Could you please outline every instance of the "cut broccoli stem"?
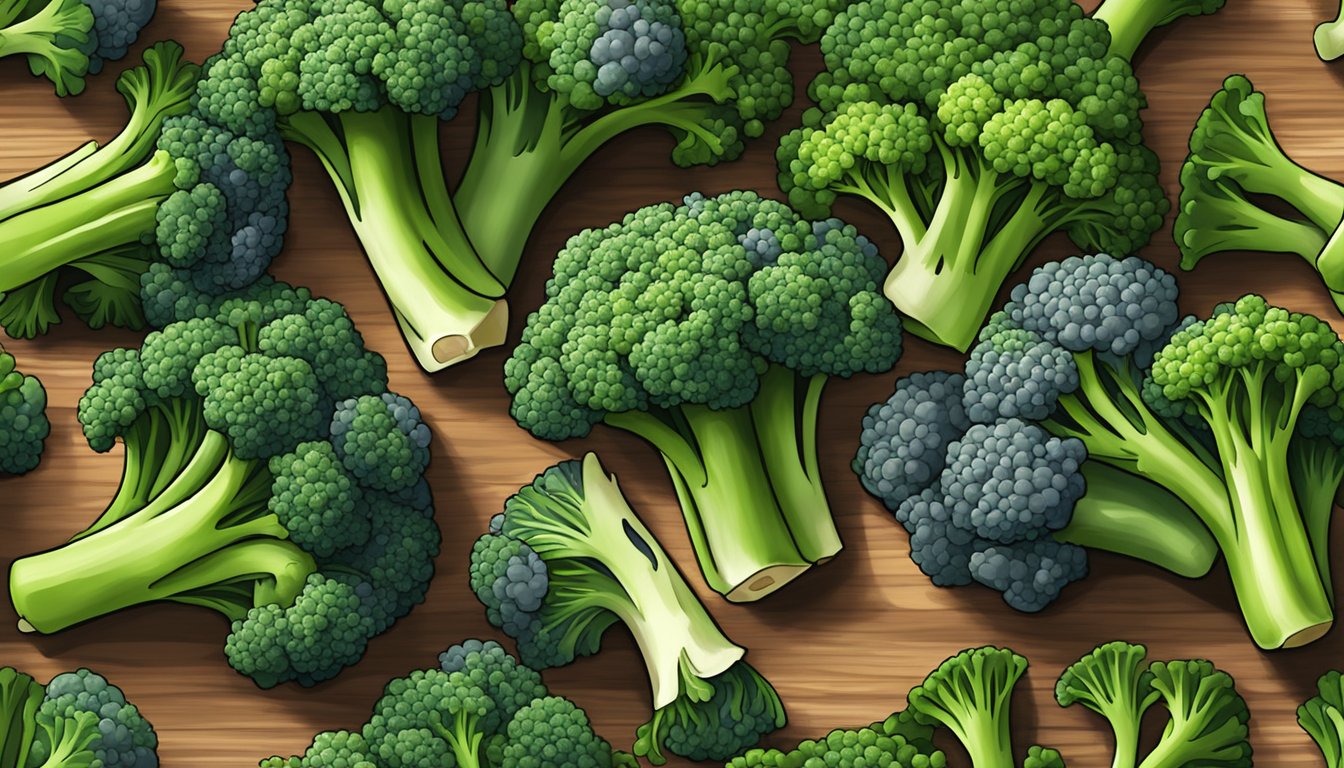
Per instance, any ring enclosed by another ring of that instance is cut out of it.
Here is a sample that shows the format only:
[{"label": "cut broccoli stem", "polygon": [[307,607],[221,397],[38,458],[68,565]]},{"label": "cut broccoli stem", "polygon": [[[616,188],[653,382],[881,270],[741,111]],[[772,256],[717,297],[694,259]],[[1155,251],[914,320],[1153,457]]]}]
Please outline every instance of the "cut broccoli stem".
[{"label": "cut broccoli stem", "polygon": [[[289,534],[265,508],[272,480],[263,460],[241,460],[232,454],[226,436],[210,431],[189,464],[160,495],[134,513],[66,545],[16,561],[10,571],[11,596],[22,625],[40,633],[52,633],[134,605],[165,600],[214,607],[233,620],[242,618],[255,602],[289,604],[300,593],[307,577],[317,569],[311,556],[285,540]],[[255,585],[245,601],[234,604],[219,601],[211,589],[222,582]],[[206,597],[194,594],[204,588]]]},{"label": "cut broccoli stem", "polygon": [[1185,503],[1162,487],[1100,462],[1090,461],[1083,465],[1083,474],[1086,479],[1086,494],[1076,503],[1070,524],[1055,534],[1057,540],[1091,549],[1108,551],[1158,565],[1184,578],[1197,578],[1207,575],[1219,555],[1217,543],[1207,528]]},{"label": "cut broccoli stem", "polygon": [[525,245],[543,210],[583,162],[613,138],[641,126],[660,125],[695,136],[719,152],[720,138],[703,128],[704,113],[731,95],[729,79],[735,70],[713,62],[695,69],[683,84],[665,95],[592,115],[572,109],[553,93],[540,91],[533,83],[531,67],[525,63],[511,78],[483,94],[473,152],[456,191],[461,217],[471,241],[485,266],[506,286],[513,282]]},{"label": "cut broccoli stem", "polygon": [[507,322],[504,288],[483,264],[465,233],[444,183],[438,144],[437,117],[411,116],[391,107],[376,111],[340,113],[335,127],[316,113],[300,113],[287,117],[286,137],[304,144],[317,153],[338,189],[350,219],[396,315],[406,342],[423,368],[432,372],[474,356],[482,349],[503,343]]},{"label": "cut broccoli stem", "polygon": [[1092,18],[1106,22],[1113,38],[1108,53],[1128,59],[1132,59],[1139,45],[1153,29],[1170,23],[1184,16],[1197,15],[1213,12],[1204,8],[1210,4],[1207,0],[1103,0],[1101,6],[1092,14]]},{"label": "cut broccoli stem", "polygon": [[1344,6],[1334,19],[1319,24],[1314,30],[1313,41],[1318,57],[1325,61],[1331,61],[1344,56]]},{"label": "cut broccoli stem", "polygon": [[648,439],[661,451],[668,466],[702,571],[711,588],[735,602],[748,602],[768,595],[808,570],[812,564],[798,548],[767,472],[749,408],[715,409],[688,404],[680,409],[677,427],[647,412],[629,412],[606,415],[605,422]]},{"label": "cut broccoli stem", "polygon": [[139,242],[154,232],[158,205],[174,192],[175,165],[166,153],[159,152],[144,165],[88,190],[47,205],[36,207],[0,221],[0,292],[12,290],[77,261],[98,254],[112,246]]},{"label": "cut broccoli stem", "polygon": [[817,452],[817,423],[820,398],[828,378],[824,375],[811,376],[801,387],[797,373],[781,366],[771,366],[761,378],[760,390],[750,407],[767,472],[794,540],[804,557],[814,563],[821,564],[836,556],[843,547],[822,482]]}]

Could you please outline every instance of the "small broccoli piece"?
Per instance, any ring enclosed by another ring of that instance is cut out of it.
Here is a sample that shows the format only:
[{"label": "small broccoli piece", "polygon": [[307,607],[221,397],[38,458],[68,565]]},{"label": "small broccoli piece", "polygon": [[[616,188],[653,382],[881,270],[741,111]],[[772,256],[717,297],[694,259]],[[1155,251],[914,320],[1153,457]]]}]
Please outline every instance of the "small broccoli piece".
[{"label": "small broccoli piece", "polygon": [[[1265,109],[1265,98],[1244,75],[1231,75],[1224,81],[1196,122],[1189,140],[1190,152],[1180,173],[1182,190],[1173,235],[1182,253],[1182,268],[1190,269],[1210,254],[1231,251],[1255,251],[1296,254],[1318,271],[1337,304],[1344,307],[1344,254],[1335,235],[1344,219],[1344,186],[1304,169],[1288,157],[1273,135]],[[1263,200],[1275,197],[1289,206],[1290,212],[1265,210]]]},{"label": "small broccoli piece", "polygon": [[[621,622],[632,634],[643,655],[653,695],[653,718],[638,729],[634,752],[657,766],[665,762],[664,750],[693,760],[726,759],[785,724],[785,712],[778,696],[768,682],[743,659],[745,652],[723,634],[661,547],[624,499],[614,478],[607,475],[596,455],[589,453],[582,462],[573,460],[551,467],[506,502],[505,510],[473,547],[470,571],[471,587],[486,608],[489,621],[515,639],[523,662],[538,669],[562,665],[599,650],[606,630]],[[444,665],[458,665],[457,658],[448,658]]]},{"label": "small broccoli piece", "polygon": [[1328,671],[1317,680],[1317,694],[1303,703],[1297,710],[1298,723],[1317,745],[1325,761],[1327,768],[1340,768],[1344,763],[1344,677],[1337,671]]},{"label": "small broccoli piece", "polygon": [[826,216],[841,194],[866,199],[888,216],[905,250],[885,279],[884,293],[906,317],[909,330],[932,341],[964,350],[971,345],[1005,279],[1047,235],[1064,231],[1083,248],[1129,254],[1147,243],[1170,206],[1158,181],[1158,158],[1144,145],[1139,112],[1146,102],[1129,60],[1150,29],[1183,16],[1214,12],[1223,0],[1106,0],[1090,19],[1071,0],[1038,0],[1005,12],[1001,0],[961,0],[932,4],[918,0],[863,0],[842,8],[820,40],[825,68],[813,81],[809,91],[818,105],[804,114],[802,125],[782,138],[776,154],[781,187],[804,216]]},{"label": "small broccoli piece", "polygon": [[1062,756],[1057,750],[1037,745],[1029,747],[1028,752],[1022,764],[1024,768],[1067,768]]},{"label": "small broccoli piece", "polygon": [[46,414],[47,398],[45,388],[37,378],[17,371],[15,358],[0,347],[0,476],[23,474],[37,467],[40,462],[45,441],[50,431],[50,423]]},{"label": "small broccoli piece", "polygon": [[1101,645],[1066,669],[1056,684],[1055,697],[1061,708],[1079,703],[1106,718],[1112,729],[1115,741],[1114,767],[1136,766],[1141,726],[1144,714],[1161,697],[1152,687],[1152,673],[1143,666],[1147,653],[1145,646],[1117,641]]},{"label": "small broccoli piece", "polygon": [[1344,4],[1334,19],[1323,22],[1315,28],[1313,36],[1314,45],[1319,58],[1325,61],[1332,61],[1344,55]]},{"label": "small broccoli piece", "polygon": [[908,706],[915,716],[925,722],[945,727],[955,735],[967,752],[976,768],[1008,768],[1014,764],[1010,731],[1010,705],[1014,686],[1028,668],[1027,659],[1007,649],[983,647],[964,651],[946,660],[921,683],[908,693]]},{"label": "small broccoli piece", "polygon": [[670,470],[702,570],[712,588],[737,602],[757,600],[842,550],[820,475],[817,442],[820,402],[827,380],[890,370],[901,356],[901,320],[878,290],[886,267],[872,242],[838,219],[807,220],[785,205],[750,192],[731,192],[711,198],[692,193],[681,202],[648,206],[605,228],[586,230],[572,237],[557,257],[544,304],[532,316],[504,372],[515,420],[539,438],[554,440],[586,436],[598,422],[634,433],[658,448]]},{"label": "small broccoli piece", "polygon": [[615,751],[593,731],[586,713],[569,700],[550,695],[539,674],[516,660],[494,641],[467,640],[440,655],[440,668],[418,670],[388,683],[369,720],[357,731],[320,732],[302,756],[268,758],[260,763],[261,768],[432,768],[636,768],[629,755]]},{"label": "small broccoli piece", "polygon": [[165,600],[212,608],[232,621],[224,651],[229,664],[264,688],[292,680],[307,686],[332,677],[361,658],[369,641],[423,600],[440,540],[427,483],[429,433],[413,403],[386,390],[386,366],[364,346],[341,305],[312,297],[308,290],[267,282],[250,295],[236,295],[193,307],[194,316],[149,334],[139,348],[110,350],[95,361],[93,383],[79,403],[79,416],[91,448],[102,453],[125,444],[122,485],[101,516],[63,547],[19,559],[11,570],[10,593],[25,630],[49,633],[144,602]]},{"label": "small broccoli piece", "polygon": [[121,59],[154,15],[158,0],[6,0],[0,4],[0,58],[10,55],[26,55],[32,74],[50,79],[58,96],[74,95],[83,92],[85,74],[98,74],[106,61]]},{"label": "small broccoli piece", "polygon": [[24,768],[158,768],[157,737],[151,725],[117,687],[96,673],[84,668],[57,675],[44,687],[30,676],[7,667],[0,669],[0,765]]},{"label": "small broccoli piece", "polygon": [[753,749],[735,758],[727,764],[727,768],[944,768],[947,764],[945,755],[929,745],[910,743],[903,735],[886,733],[875,727],[854,730],[838,729],[817,740],[805,740],[789,751]]}]

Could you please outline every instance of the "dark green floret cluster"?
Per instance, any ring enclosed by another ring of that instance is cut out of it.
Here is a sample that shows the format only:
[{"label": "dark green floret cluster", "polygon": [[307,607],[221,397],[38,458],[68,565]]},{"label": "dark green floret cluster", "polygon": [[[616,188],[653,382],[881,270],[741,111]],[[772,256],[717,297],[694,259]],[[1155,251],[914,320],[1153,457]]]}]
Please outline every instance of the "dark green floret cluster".
[{"label": "dark green floret cluster", "polygon": [[468,640],[441,654],[439,667],[416,671],[388,683],[369,720],[359,730],[318,733],[304,755],[263,760],[260,768],[445,768],[637,768],[637,762],[595,734],[585,712],[570,700],[550,695],[538,672],[519,662],[494,641]]},{"label": "dark green floret cluster", "polygon": [[947,757],[932,744],[933,727],[916,721],[909,710],[891,716],[887,720],[857,729],[836,729],[819,739],[805,740],[788,750],[758,748],[747,751],[728,762],[725,768],[946,768]]},{"label": "dark green floret cluster", "polygon": [[423,600],[440,542],[424,472],[429,461],[430,433],[412,402],[387,390],[386,363],[368,349],[341,305],[270,281],[252,295],[199,305],[194,316],[149,334],[138,349],[113,349],[94,363],[93,383],[79,402],[79,418],[91,448],[102,453],[124,445],[122,484],[102,515],[67,545],[17,560],[10,573],[10,591],[23,630],[51,633],[143,602],[168,601],[213,608],[232,622],[224,650],[230,665],[265,688],[292,680],[306,686],[332,677],[361,658],[369,641]]},{"label": "dark green floret cluster", "polygon": [[887,213],[905,248],[885,282],[885,292],[917,335],[963,350],[972,344],[1004,280],[1049,233],[1065,232],[1082,248],[1128,255],[1148,242],[1170,208],[1157,179],[1158,160],[1142,141],[1140,111],[1146,103],[1129,61],[1149,31],[1183,16],[1213,13],[1222,0],[1106,0],[1090,19],[1073,0],[1037,0],[1008,4],[998,0],[861,0],[842,9],[820,39],[825,67],[808,89],[817,106],[805,112],[802,126],[783,137],[777,152],[780,186],[803,215],[824,218],[840,195],[858,196]]},{"label": "dark green floret cluster", "polygon": [[1298,723],[1317,745],[1328,768],[1339,768],[1344,765],[1344,676],[1339,671],[1331,670],[1322,675],[1317,682],[1317,694],[1302,704],[1297,711]]},{"label": "dark green floret cluster", "polygon": [[151,725],[117,687],[100,675],[85,668],[56,675],[45,687],[27,674],[8,667],[0,668],[0,764],[9,768],[158,768],[157,737]]},{"label": "dark green floret cluster", "polygon": [[[765,4],[741,0],[425,0],[384,4],[338,0],[264,0],[238,16],[222,51],[208,62],[195,106],[203,119],[238,136],[269,144],[280,138],[309,148],[327,169],[419,364],[436,371],[504,342],[508,311],[503,298],[514,277],[527,239],[542,211],[581,164],[614,137],[643,126],[662,126],[674,135],[673,161],[684,166],[732,159],[792,102],[793,79],[787,67],[792,42],[814,42],[831,19],[834,0],[786,0]],[[476,131],[469,159],[445,174],[437,131],[475,93]]]},{"label": "dark green floret cluster", "polygon": [[46,391],[39,379],[17,370],[15,357],[0,347],[0,476],[24,474],[36,468],[40,462],[46,439],[50,432],[50,423],[46,413],[47,398]]},{"label": "dark green floret cluster", "polygon": [[0,59],[10,56],[24,56],[33,75],[50,79],[58,96],[76,95],[84,91],[86,75],[100,73],[105,61],[121,59],[153,16],[158,0],[2,0],[0,4]]},{"label": "dark green floret cluster", "polygon": [[839,552],[842,547],[819,474],[817,436],[819,404],[827,380],[890,370],[902,354],[901,321],[879,290],[886,266],[873,244],[839,219],[808,220],[781,203],[747,192],[732,192],[710,198],[692,193],[680,203],[648,206],[605,228],[581,231],[558,254],[543,306],[531,316],[504,374],[516,421],[535,435],[550,441],[584,436],[599,422],[636,434],[657,448],[669,467],[702,569],[711,587],[735,601],[756,600]]},{"label": "dark green floret cluster", "polygon": [[785,710],[772,686],[743,659],[746,651],[726,638],[670,558],[624,499],[614,477],[606,473],[596,455],[589,453],[583,461],[571,460],[551,467],[507,500],[504,512],[493,519],[489,530],[473,547],[470,570],[471,587],[486,608],[489,621],[516,640],[521,661],[538,670],[558,666],[599,651],[608,629],[623,624],[635,639],[648,673],[654,708],[650,721],[639,728],[633,752],[658,766],[666,761],[664,751],[694,760],[727,759],[785,724]]},{"label": "dark green floret cluster", "polygon": [[912,558],[937,585],[960,585],[977,581],[1003,593],[1008,604],[1023,611],[1041,611],[1067,584],[1086,575],[1086,549],[1100,549],[1139,558],[1193,579],[1207,574],[1220,553],[1226,562],[1246,621],[1256,642],[1266,648],[1302,645],[1320,636],[1333,622],[1327,534],[1336,492],[1344,476],[1344,409],[1344,345],[1322,320],[1275,307],[1254,294],[1217,307],[1207,319],[1179,318],[1175,279],[1146,261],[1097,255],[1047,263],[1012,290],[1010,302],[986,326],[962,373],[931,372],[903,378],[890,399],[869,409],[854,466],[866,489],[883,500],[911,534]]}]

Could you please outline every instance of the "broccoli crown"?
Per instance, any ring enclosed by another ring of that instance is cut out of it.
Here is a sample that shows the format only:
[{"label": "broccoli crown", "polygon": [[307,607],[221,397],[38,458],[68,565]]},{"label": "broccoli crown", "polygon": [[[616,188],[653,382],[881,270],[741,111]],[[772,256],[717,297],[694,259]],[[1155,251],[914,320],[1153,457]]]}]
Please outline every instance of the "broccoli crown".
[{"label": "broccoli crown", "polygon": [[1264,404],[1255,406],[1294,417],[1288,423],[1294,424],[1298,408],[1307,413],[1337,411],[1344,388],[1344,344],[1324,320],[1269,305],[1264,298],[1250,293],[1234,302],[1217,305],[1209,318],[1194,323],[1173,335],[1169,343],[1157,353],[1150,375],[1155,388],[1152,405],[1172,416],[1193,415],[1206,420],[1235,408],[1231,403],[1243,394]]},{"label": "broccoli crown", "polygon": [[683,696],[670,705],[656,710],[652,719],[638,728],[634,752],[656,765],[662,765],[664,749],[693,761],[724,759],[759,741],[764,736],[784,726],[786,722],[785,710],[775,689],[746,661],[738,661],[721,674],[707,680],[710,690],[698,700]]},{"label": "broccoli crown", "polygon": [[467,640],[440,655],[440,668],[416,671],[388,683],[369,720],[357,731],[320,732],[302,756],[268,758],[260,764],[262,768],[432,768],[467,765],[518,768],[634,768],[628,755],[613,752],[609,744],[594,733],[586,713],[567,699],[550,696],[537,671],[522,665],[493,641]]},{"label": "broccoli crown", "polygon": [[[865,181],[905,177],[903,184],[935,195],[951,168],[944,165],[948,157],[1002,178],[1005,188],[1021,179],[1052,203],[1023,203],[1046,214],[1047,231],[1063,227],[1083,247],[1128,252],[1143,244],[1160,225],[1168,204],[1157,181],[1157,158],[1142,145],[1140,111],[1146,102],[1126,58],[1108,53],[1111,37],[1105,23],[1084,17],[1081,8],[1067,0],[1033,0],[1015,8],[1007,20],[997,0],[963,0],[934,4],[918,0],[863,0],[841,9],[820,39],[826,69],[811,83],[810,93],[819,106],[806,113],[801,127],[782,138],[778,154],[781,184],[791,203],[810,216],[826,215],[839,192],[859,192],[882,202],[885,193]],[[1017,206],[1022,194],[1004,195],[1005,205]],[[933,210],[925,205],[921,215],[927,224]]]},{"label": "broccoli crown", "polygon": [[682,205],[663,204],[643,208],[605,229],[588,229],[571,238],[556,260],[545,303],[530,316],[521,342],[506,365],[506,385],[514,397],[511,413],[520,424],[544,440],[583,436],[608,414],[696,404],[729,409],[752,401],[766,367],[781,366],[806,376],[888,371],[900,356],[900,320],[879,290],[887,266],[867,239],[837,220],[807,221],[782,204],[748,192],[731,192],[717,197],[687,196]]},{"label": "broccoli crown", "polygon": [[928,745],[911,743],[901,734],[890,735],[875,727],[854,730],[836,729],[820,739],[803,741],[791,750],[753,749],[735,758],[727,764],[727,768],[944,768],[947,764],[945,754]]},{"label": "broccoli crown", "polygon": [[1143,666],[1147,653],[1146,647],[1122,641],[1113,641],[1099,646],[1066,669],[1057,681],[1055,692],[1056,700],[1064,708],[1077,702],[1115,722],[1131,724],[1136,730],[1144,711],[1152,704],[1155,697],[1150,695],[1152,676]]},{"label": "broccoli crown", "polygon": [[92,12],[93,22],[87,40],[80,48],[88,57],[88,73],[95,74],[100,72],[105,61],[121,59],[139,35],[141,29],[149,23],[156,10],[157,0],[81,0]]},{"label": "broccoli crown", "polygon": [[961,400],[966,378],[959,374],[944,372],[914,373],[899,380],[894,393],[886,402],[873,405],[863,419],[859,450],[852,464],[865,488],[894,510],[904,501],[934,483],[945,467],[947,447],[971,426]]},{"label": "broccoli crown", "polygon": [[28,758],[28,767],[44,766],[48,759],[78,744],[84,745],[72,751],[87,754],[87,764],[107,768],[158,768],[157,738],[152,727],[133,704],[128,703],[122,691],[103,677],[87,669],[57,675],[46,687],[45,696],[36,715],[38,727]]},{"label": "broccoli crown", "polygon": [[952,731],[969,751],[974,762],[997,756],[991,750],[1000,745],[979,743],[986,734],[1006,734],[1012,693],[1017,682],[1028,668],[1028,660],[1009,649],[987,646],[963,651],[947,659],[907,694],[908,707],[920,721],[943,726]]},{"label": "broccoli crown", "polygon": [[1344,678],[1340,672],[1332,670],[1322,675],[1317,682],[1317,694],[1302,704],[1297,711],[1298,723],[1311,737],[1318,746],[1326,762],[1327,768],[1338,768],[1344,764],[1344,720],[1340,719],[1344,711]]},{"label": "broccoli crown", "polygon": [[[364,349],[362,338],[340,305],[280,284],[266,284],[252,298],[234,297],[196,308],[198,316],[176,322],[149,334],[139,349],[113,349],[95,361],[93,383],[80,401],[79,416],[91,448],[103,453],[118,441],[137,442],[159,413],[197,413],[207,429],[226,437],[233,458],[257,463],[265,479],[260,504],[245,506],[246,515],[269,513],[285,531],[286,539],[316,558],[318,571],[308,575],[293,600],[259,601],[235,621],[225,649],[231,665],[266,687],[295,678],[305,686],[332,676],[361,656],[367,643],[424,598],[440,539],[424,474],[428,461],[429,431],[411,401],[386,390],[386,367],[381,357]],[[182,434],[183,450],[193,450],[192,438]],[[187,430],[177,415],[172,425]]]},{"label": "broccoli crown", "polygon": [[36,377],[25,375],[16,369],[16,359],[0,347],[0,476],[23,474],[37,467],[40,461],[45,441],[50,431],[50,425],[46,412],[47,399],[44,387]]}]

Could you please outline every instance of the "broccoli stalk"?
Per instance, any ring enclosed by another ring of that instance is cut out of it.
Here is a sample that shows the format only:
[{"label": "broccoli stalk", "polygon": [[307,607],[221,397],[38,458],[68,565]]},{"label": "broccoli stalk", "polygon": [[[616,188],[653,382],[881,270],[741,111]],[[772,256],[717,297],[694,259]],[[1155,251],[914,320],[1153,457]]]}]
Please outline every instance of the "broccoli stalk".
[{"label": "broccoli stalk", "polygon": [[774,689],[743,659],[746,651],[726,637],[656,540],[624,499],[614,477],[607,475],[596,455],[589,453],[582,462],[568,461],[549,469],[507,501],[505,511],[472,549],[471,587],[486,606],[489,620],[516,639],[522,661],[536,668],[554,667],[599,650],[605,632],[619,622],[629,629],[645,663],[652,693],[653,718],[638,729],[634,751],[656,765],[665,763],[664,749],[694,760],[725,759],[784,724],[784,710]]},{"label": "broccoli stalk", "polygon": [[121,487],[98,520],[63,546],[16,560],[10,569],[9,590],[23,630],[50,633],[136,605],[164,600],[214,609],[232,622],[225,651],[230,664],[265,688],[293,679],[306,686],[331,677],[361,657],[368,642],[423,599],[439,538],[423,473],[428,462],[429,432],[411,402],[387,391],[383,359],[368,351],[341,306],[279,284],[265,284],[252,294],[198,307],[198,316],[149,334],[139,349],[115,349],[97,358],[93,383],[79,403],[79,417],[91,448],[106,453],[119,441],[125,446]]},{"label": "broccoli stalk", "polygon": [[0,324],[14,337],[31,337],[45,332],[51,324],[60,321],[54,304],[59,273],[69,267],[84,273],[88,279],[65,294],[67,303],[94,328],[110,323],[139,329],[144,321],[139,305],[140,276],[151,259],[147,243],[154,236],[158,206],[175,191],[175,159],[155,148],[166,119],[187,112],[199,71],[196,65],[182,60],[182,46],[166,41],[144,51],[144,65],[125,70],[117,80],[117,88],[127,101],[131,114],[123,130],[103,147],[92,141],[47,166],[0,186],[0,295]]},{"label": "broccoli stalk", "polygon": [[842,546],[819,474],[817,440],[820,400],[827,379],[890,370],[901,354],[901,321],[878,289],[887,267],[868,240],[839,220],[808,221],[783,204],[734,191],[716,198],[688,195],[681,205],[651,205],[602,230],[587,230],[572,238],[557,259],[546,302],[532,318],[505,372],[515,420],[538,437],[554,440],[585,436],[598,422],[627,431],[653,444],[668,465],[703,573],[711,587],[735,602],[759,599],[839,552]]},{"label": "broccoli stalk", "polygon": [[[1189,141],[1190,153],[1181,171],[1180,211],[1172,233],[1182,253],[1182,268],[1193,269],[1202,258],[1218,252],[1245,250],[1296,254],[1317,270],[1338,306],[1344,307],[1344,238],[1339,234],[1344,216],[1344,186],[1304,169],[1291,160],[1274,138],[1265,110],[1265,96],[1244,76],[1234,75],[1227,78],[1196,122]],[[1287,215],[1263,209],[1260,196],[1278,198],[1293,208]]]},{"label": "broccoli stalk", "polygon": [[25,55],[33,75],[50,79],[58,96],[80,94],[85,86],[84,75],[100,73],[105,61],[122,58],[156,11],[157,0],[0,0],[0,58],[11,55]]},{"label": "broccoli stalk", "polygon": [[1092,18],[1106,23],[1111,35],[1111,42],[1107,52],[1131,61],[1141,43],[1153,29],[1172,23],[1183,17],[1213,14],[1222,7],[1226,0],[1169,0],[1162,2],[1150,2],[1146,0],[1104,0],[1092,14]]}]

